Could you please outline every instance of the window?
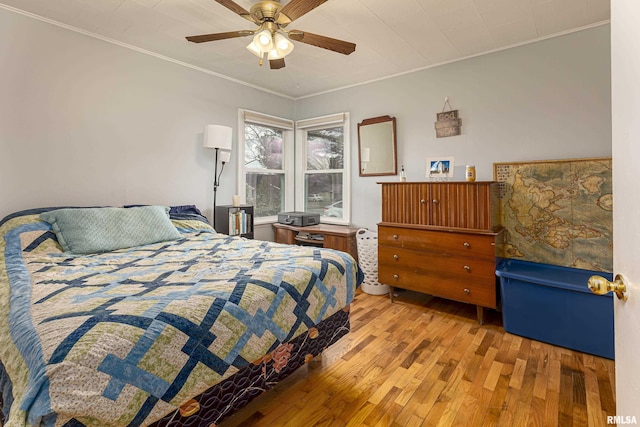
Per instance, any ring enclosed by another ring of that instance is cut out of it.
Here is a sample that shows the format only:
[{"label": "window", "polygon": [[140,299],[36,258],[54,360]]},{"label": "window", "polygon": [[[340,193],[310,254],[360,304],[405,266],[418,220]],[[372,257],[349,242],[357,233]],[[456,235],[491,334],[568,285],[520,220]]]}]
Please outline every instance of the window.
[{"label": "window", "polygon": [[296,161],[298,173],[296,179],[296,210],[321,213],[323,222],[348,223],[350,219],[349,170],[349,117],[347,112],[334,115],[300,121],[296,122],[296,144],[297,148]]},{"label": "window", "polygon": [[296,210],[321,213],[323,222],[348,223],[350,219],[349,170],[349,119],[348,112],[296,122],[296,146],[294,155],[293,121],[246,110],[239,110],[239,129],[243,130],[239,136],[239,150],[238,157],[241,161],[238,170],[239,193],[246,203],[255,206],[255,224],[274,222],[279,212]]},{"label": "window", "polygon": [[255,220],[256,224],[274,221],[279,212],[293,210],[294,185],[293,168],[293,121],[244,110],[239,110],[239,129],[245,130],[239,134],[239,159],[244,159],[238,170],[241,195],[247,203],[255,207]]}]

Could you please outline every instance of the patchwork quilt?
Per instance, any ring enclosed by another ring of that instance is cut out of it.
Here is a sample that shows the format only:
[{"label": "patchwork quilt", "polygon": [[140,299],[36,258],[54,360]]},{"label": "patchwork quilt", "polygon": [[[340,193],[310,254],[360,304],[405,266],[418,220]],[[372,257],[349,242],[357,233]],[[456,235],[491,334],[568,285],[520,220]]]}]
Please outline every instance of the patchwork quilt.
[{"label": "patchwork quilt", "polygon": [[219,235],[206,225],[188,218],[173,221],[182,235],[182,239],[99,254],[77,256],[62,252],[48,223],[39,220],[37,211],[14,214],[0,223],[0,392],[4,401],[5,426],[135,426],[151,424],[180,407],[184,403],[256,361],[348,306],[363,275],[349,254],[326,249],[291,246]]}]

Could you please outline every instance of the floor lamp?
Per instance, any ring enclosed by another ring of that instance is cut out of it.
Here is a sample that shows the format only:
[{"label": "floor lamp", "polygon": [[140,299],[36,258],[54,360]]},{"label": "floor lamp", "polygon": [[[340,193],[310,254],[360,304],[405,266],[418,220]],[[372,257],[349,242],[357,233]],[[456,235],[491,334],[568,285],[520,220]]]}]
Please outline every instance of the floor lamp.
[{"label": "floor lamp", "polygon": [[[230,127],[219,125],[207,125],[205,129],[204,138],[204,147],[207,148],[215,149],[214,183],[213,212],[213,226],[215,227],[216,204],[217,190],[220,183],[219,180],[225,165],[230,159],[232,144],[232,128]],[[221,163],[220,173],[218,173],[218,163],[219,159]]]}]

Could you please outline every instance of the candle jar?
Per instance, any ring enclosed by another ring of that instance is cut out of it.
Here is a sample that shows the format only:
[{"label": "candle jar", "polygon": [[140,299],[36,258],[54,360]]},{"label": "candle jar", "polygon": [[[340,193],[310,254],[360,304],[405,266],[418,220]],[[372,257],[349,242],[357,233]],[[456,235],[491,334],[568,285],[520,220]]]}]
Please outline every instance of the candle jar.
[{"label": "candle jar", "polygon": [[471,182],[475,181],[476,179],[476,172],[475,165],[466,165],[466,171],[465,175],[466,177],[466,181]]}]

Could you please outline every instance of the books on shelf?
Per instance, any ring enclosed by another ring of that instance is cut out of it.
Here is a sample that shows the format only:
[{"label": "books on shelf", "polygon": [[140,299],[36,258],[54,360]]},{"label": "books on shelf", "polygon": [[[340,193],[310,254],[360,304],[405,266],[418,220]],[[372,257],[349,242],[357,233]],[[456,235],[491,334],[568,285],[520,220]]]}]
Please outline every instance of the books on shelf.
[{"label": "books on shelf", "polygon": [[242,209],[234,211],[229,210],[229,235],[241,235],[249,233],[253,231],[252,228],[251,214]]}]

